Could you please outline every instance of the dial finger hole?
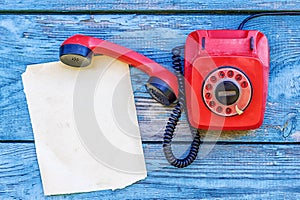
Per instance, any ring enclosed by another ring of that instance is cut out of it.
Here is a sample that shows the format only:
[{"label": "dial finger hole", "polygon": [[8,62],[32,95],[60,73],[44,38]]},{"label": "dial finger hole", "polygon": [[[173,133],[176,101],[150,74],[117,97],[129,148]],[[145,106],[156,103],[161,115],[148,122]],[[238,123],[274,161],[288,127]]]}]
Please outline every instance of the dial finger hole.
[{"label": "dial finger hole", "polygon": [[212,94],[210,93],[206,93],[205,96],[206,99],[211,99],[212,98]]},{"label": "dial finger hole", "polygon": [[226,114],[230,114],[232,111],[232,109],[230,108],[226,108]]},{"label": "dial finger hole", "polygon": [[234,76],[234,72],[231,70],[230,69],[227,73],[227,75],[230,79],[231,78]]},{"label": "dial finger hole", "polygon": [[209,104],[209,106],[213,108],[214,106],[215,108],[216,103],[214,101],[210,101]]},{"label": "dial finger hole", "polygon": [[244,80],[241,84],[242,89],[243,88],[246,88],[248,85],[249,84],[245,81]]},{"label": "dial finger hole", "polygon": [[218,106],[216,110],[217,112],[221,113],[223,110],[224,109],[220,106]]},{"label": "dial finger hole", "polygon": [[210,90],[214,87],[210,84],[208,84],[205,86],[206,90]]},{"label": "dial finger hole", "polygon": [[224,78],[225,77],[225,73],[222,71],[221,70],[218,74],[220,78]]},{"label": "dial finger hole", "polygon": [[211,76],[210,79],[211,82],[215,83],[217,80],[216,76]]},{"label": "dial finger hole", "polygon": [[235,77],[236,81],[241,81],[242,79],[242,75],[241,74],[237,74]]}]

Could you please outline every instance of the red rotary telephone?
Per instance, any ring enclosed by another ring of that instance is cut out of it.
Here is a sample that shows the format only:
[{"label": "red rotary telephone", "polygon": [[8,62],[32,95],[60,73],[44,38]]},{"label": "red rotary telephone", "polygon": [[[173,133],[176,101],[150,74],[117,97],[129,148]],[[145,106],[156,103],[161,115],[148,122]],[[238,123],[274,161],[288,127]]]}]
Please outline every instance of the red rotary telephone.
[{"label": "red rotary telephone", "polygon": [[[260,31],[232,30],[199,30],[191,33],[187,38],[185,48],[185,55],[184,76],[186,81],[185,86],[185,96],[189,122],[194,127],[198,129],[237,130],[245,130],[257,128],[262,124],[265,109],[268,84],[269,60],[269,52],[267,39]],[[150,77],[146,86],[153,98],[165,105],[171,105],[178,97],[178,85],[176,76],[168,70],[152,60],[134,51],[110,42],[89,36],[79,35],[75,35],[65,40],[60,49],[60,58],[62,62],[70,66],[77,67],[83,67],[89,65],[93,55],[102,54],[107,55],[120,60],[134,66],[148,74]]]},{"label": "red rotary telephone", "polygon": [[269,51],[268,42],[266,36],[258,31],[234,30],[200,30],[191,33],[187,39],[185,47],[185,78],[188,83],[185,87],[186,102],[189,121],[193,127],[201,129],[234,130],[245,130],[258,128],[262,123],[264,116],[268,87],[269,61]]},{"label": "red rotary telephone", "polygon": [[[86,67],[92,62],[92,56],[102,54],[118,59],[135,67],[147,73],[150,77],[146,85],[147,90],[154,99],[165,105],[170,105],[177,102],[165,130],[163,147],[165,155],[170,164],[180,168],[191,164],[196,158],[201,141],[196,129],[215,130],[245,130],[257,128],[262,124],[266,103],[269,67],[269,50],[267,38],[260,31],[234,30],[197,30],[188,35],[185,47],[184,66],[184,78],[177,73],[182,71],[180,61],[173,62],[178,76],[178,83],[176,76],[168,70],[152,60],[132,50],[104,40],[84,35],[75,35],[64,41],[60,48],[60,60],[67,65],[74,67]],[[181,115],[181,111],[184,107],[184,101],[186,106],[188,117],[194,137],[189,153],[184,159],[177,159],[172,152],[171,144],[176,125]],[[172,58],[180,57],[178,53]]]}]

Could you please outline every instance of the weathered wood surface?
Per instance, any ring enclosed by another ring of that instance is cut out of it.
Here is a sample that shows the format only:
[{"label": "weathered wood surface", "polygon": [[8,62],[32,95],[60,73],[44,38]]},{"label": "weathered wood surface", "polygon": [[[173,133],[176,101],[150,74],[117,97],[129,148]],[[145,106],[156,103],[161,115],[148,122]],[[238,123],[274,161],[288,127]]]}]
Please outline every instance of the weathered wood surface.
[{"label": "weathered wood surface", "polygon": [[[161,144],[145,144],[144,149],[148,172],[148,178],[121,190],[92,192],[79,194],[44,197],[33,143],[0,143],[0,156],[1,160],[0,167],[0,193],[1,199],[201,199],[269,199],[300,199],[300,188],[300,145],[245,145],[241,144],[235,145],[216,145],[207,157],[196,160],[194,164],[184,169],[175,169],[167,164],[162,154]],[[175,144],[176,148],[182,150],[184,146]]]},{"label": "weathered wood surface", "polygon": [[[34,140],[21,79],[21,75],[28,64],[47,62],[58,60],[58,49],[63,40],[76,33],[82,33],[106,39],[133,49],[170,68],[171,59],[170,51],[173,47],[184,44],[186,36],[195,29],[213,29],[230,28],[234,30],[246,15],[198,15],[192,15],[0,15],[1,52],[0,81],[0,140]],[[228,141],[241,141],[274,142],[299,141],[300,119],[300,59],[300,27],[298,23],[300,16],[278,16],[274,17],[263,17],[255,19],[246,24],[246,29],[258,29],[265,33],[269,39],[271,54],[271,66],[267,109],[263,126],[257,130],[246,132],[238,132],[224,133],[220,137],[210,138],[210,140]],[[146,75],[133,68],[131,72],[138,115],[143,141],[160,141],[165,124],[171,109],[154,102],[147,93],[143,85],[147,79]],[[186,140],[189,130],[186,121],[182,119],[177,136],[179,140]]]},{"label": "weathered wood surface", "polygon": [[[30,120],[20,75],[26,70],[26,65],[54,61],[58,59],[58,49],[61,42],[71,35],[80,33],[103,38],[135,50],[170,68],[170,51],[173,47],[184,44],[185,39],[190,32],[197,29],[235,29],[248,14],[261,11],[300,10],[300,2],[286,0],[274,1],[265,0],[259,1],[168,1],[155,0],[145,1],[136,0],[116,1],[92,1],[88,0],[74,1],[39,1],[25,0],[20,2],[1,0],[0,17],[0,148],[0,199],[170,199],[300,199],[299,151],[300,131],[300,33],[299,16],[261,17],[250,21],[244,28],[260,30],[266,34],[269,39],[271,54],[271,66],[267,107],[264,124],[260,129],[247,132],[239,132],[213,133],[206,134],[205,143],[197,160],[189,168],[177,169],[169,166],[163,155],[161,145],[156,141],[161,141],[163,128],[172,107],[165,107],[153,101],[143,87],[147,76],[135,69],[131,68],[131,75],[148,172],[148,178],[122,190],[93,192],[80,194],[44,197],[36,157]],[[189,129],[185,119],[180,122],[175,141],[191,141]],[[189,143],[180,144],[174,143],[173,148],[177,155],[185,150]],[[209,147],[213,147],[207,156],[201,158]]]},{"label": "weathered wood surface", "polygon": [[255,11],[259,10],[263,11],[268,10],[297,10],[300,6],[300,2],[289,0],[279,0],[275,1],[265,0],[258,1],[260,0],[249,1],[245,0],[237,1],[233,1],[227,0],[223,1],[213,0],[209,1],[201,0],[180,1],[168,0],[167,1],[161,0],[149,0],[145,1],[139,0],[118,0],[114,1],[108,0],[100,0],[92,1],[94,0],[69,1],[65,0],[53,1],[37,1],[27,0],[18,2],[6,0],[2,0],[0,3],[2,4],[0,11],[18,12],[22,11],[29,12],[82,12],[91,12],[110,12],[126,12],[130,11],[134,12],[160,11],[181,11],[185,12],[190,11],[195,11],[199,12],[208,11],[225,11],[223,12],[232,11]]}]

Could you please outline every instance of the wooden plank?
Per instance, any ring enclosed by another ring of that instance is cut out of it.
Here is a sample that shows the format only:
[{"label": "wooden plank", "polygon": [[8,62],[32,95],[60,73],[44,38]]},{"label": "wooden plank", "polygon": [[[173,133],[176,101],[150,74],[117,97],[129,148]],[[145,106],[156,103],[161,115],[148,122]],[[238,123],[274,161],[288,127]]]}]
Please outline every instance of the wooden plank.
[{"label": "wooden plank", "polygon": [[[300,145],[216,145],[212,150],[205,158],[196,160],[191,166],[183,169],[178,169],[168,165],[162,154],[161,145],[149,144],[145,144],[144,149],[148,172],[148,178],[121,190],[111,191],[102,191],[78,194],[53,196],[46,199],[146,199],[198,199],[207,198],[230,199],[300,199],[300,194],[299,190],[300,184],[299,180],[300,160]],[[17,144],[1,143],[0,146],[0,175],[0,199],[44,199],[37,161],[35,153],[34,144],[30,143]],[[180,145],[176,145],[174,149],[180,149]]]},{"label": "wooden plank", "polygon": [[111,12],[121,11],[125,12],[132,11],[149,11],[153,10],[164,11],[177,11],[192,10],[201,12],[206,11],[235,11],[264,10],[299,10],[300,6],[299,2],[290,0],[284,1],[286,0],[271,1],[267,0],[257,1],[249,1],[243,0],[238,2],[227,0],[221,2],[216,0],[208,1],[180,1],[178,0],[174,1],[152,0],[148,1],[136,0],[118,0],[114,1],[108,0],[95,1],[89,0],[82,0],[78,2],[62,0],[56,1],[43,1],[43,2],[28,0],[16,3],[11,1],[2,1],[1,11],[25,11],[29,12],[36,11],[53,11],[57,12],[84,11],[92,12],[101,11],[113,11]]},{"label": "wooden plank", "polygon": [[[21,74],[25,71],[26,65],[30,64],[54,61],[58,59],[58,49],[63,40],[76,33],[86,34],[106,39],[135,50],[170,68],[171,59],[170,51],[173,47],[184,44],[186,36],[192,31],[198,29],[218,29],[225,28],[234,29],[247,16],[233,15],[0,15],[0,33],[1,37],[0,60],[0,140],[32,140],[33,136],[21,80]],[[234,141],[266,141],[282,142],[291,141],[299,141],[300,119],[300,95],[299,63],[300,52],[299,48],[300,44],[298,16],[279,16],[275,17],[263,17],[255,19],[246,24],[246,29],[259,29],[269,37],[271,53],[271,65],[268,102],[264,125],[256,131],[223,133],[220,138],[215,134],[207,134],[215,136],[207,140]],[[142,135],[144,141],[154,141],[161,140],[163,129],[171,109],[170,107],[164,107],[154,102],[146,92],[143,86],[148,77],[136,69],[132,69],[131,71],[139,121]],[[179,140],[187,140],[189,134],[187,122],[183,120],[177,135]]]}]

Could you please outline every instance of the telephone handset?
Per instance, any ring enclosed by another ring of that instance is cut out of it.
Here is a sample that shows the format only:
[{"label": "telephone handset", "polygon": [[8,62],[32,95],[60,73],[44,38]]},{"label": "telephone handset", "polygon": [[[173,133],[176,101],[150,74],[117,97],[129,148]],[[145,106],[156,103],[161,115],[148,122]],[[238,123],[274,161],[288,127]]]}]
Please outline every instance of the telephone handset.
[{"label": "telephone handset", "polygon": [[143,55],[125,47],[116,44],[108,41],[93,37],[84,35],[77,34],[65,40],[62,44],[60,48],[59,55],[61,62],[69,66],[74,67],[84,67],[89,65],[92,61],[93,55],[100,55],[98,54],[106,55],[112,57],[136,67],[149,75],[150,77],[146,85],[147,89],[151,96],[159,102],[164,105],[169,105],[173,103],[177,99],[178,95],[178,85],[176,76],[168,70],[159,64]]},{"label": "telephone handset", "polygon": [[[183,76],[179,51],[173,51],[174,66],[177,77],[168,70],[152,60],[132,50],[104,40],[84,35],[75,35],[64,41],[60,48],[60,60],[67,65],[74,67],[84,67],[90,64],[93,55],[102,54],[115,58],[134,66],[151,76],[146,85],[148,91],[154,99],[165,105],[170,105],[175,102],[177,103],[166,127],[163,146],[165,155],[169,163],[177,167],[184,167],[195,161],[201,141],[196,129],[215,130],[245,130],[257,128],[262,124],[266,102],[268,81],[269,63],[269,50],[267,38],[260,31],[230,30],[197,30],[188,35],[185,46],[184,67],[184,76]],[[187,116],[194,138],[188,156],[182,159],[178,159],[172,154],[171,144],[175,127],[185,106],[187,110]]]}]

